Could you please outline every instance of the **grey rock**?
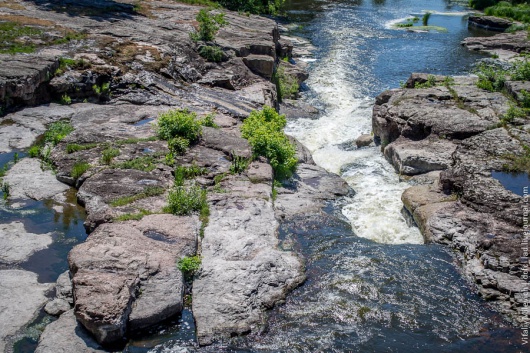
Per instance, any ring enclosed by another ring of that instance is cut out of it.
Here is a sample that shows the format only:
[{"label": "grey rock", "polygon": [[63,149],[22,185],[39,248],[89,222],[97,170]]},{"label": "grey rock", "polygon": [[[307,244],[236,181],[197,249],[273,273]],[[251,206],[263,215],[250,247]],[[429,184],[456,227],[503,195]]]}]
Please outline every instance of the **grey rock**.
[{"label": "grey rock", "polygon": [[511,20],[492,16],[477,16],[471,15],[468,19],[468,25],[486,29],[489,30],[503,32],[514,23]]},{"label": "grey rock", "polygon": [[265,55],[249,55],[243,59],[243,61],[251,71],[267,79],[271,79],[275,66],[275,62],[273,57]]},{"label": "grey rock", "polygon": [[44,234],[34,234],[26,231],[23,223],[19,222],[11,222],[13,223],[0,224],[0,262],[10,264],[22,262],[28,259],[31,255],[40,250],[46,249],[53,242],[52,235],[48,233]]},{"label": "grey rock", "polygon": [[202,265],[193,287],[193,313],[196,321],[198,341],[201,345],[210,344],[216,339],[257,330],[264,319],[263,311],[283,300],[288,291],[299,285],[305,278],[302,272],[302,264],[293,253],[277,250],[277,224],[271,202],[260,199],[244,199],[228,197],[211,205],[210,218],[202,242]]},{"label": "grey rock", "polygon": [[67,301],[63,299],[54,299],[46,304],[44,308],[45,311],[50,315],[55,316],[59,316],[68,311],[71,309],[70,303]]},{"label": "grey rock", "polygon": [[151,215],[137,221],[101,225],[93,232],[85,243],[76,246],[69,254],[69,264],[73,279],[73,289],[75,301],[74,312],[80,323],[92,333],[100,344],[112,344],[123,340],[128,328],[138,329],[163,320],[178,313],[182,309],[183,277],[175,265],[177,260],[181,257],[194,254],[196,250],[196,238],[198,234],[198,221],[196,217],[178,217],[170,215]]},{"label": "grey rock", "polygon": [[40,337],[35,353],[69,353],[73,352],[80,353],[101,353],[106,352],[92,337],[89,332],[80,325],[77,321],[72,310],[61,315],[58,319],[47,326]]},{"label": "grey rock", "polygon": [[366,134],[359,136],[355,141],[356,146],[359,148],[369,146],[373,143],[374,140],[372,135]]},{"label": "grey rock", "polygon": [[52,171],[48,170],[42,170],[40,161],[32,158],[25,158],[12,166],[4,178],[4,182],[9,184],[10,190],[9,198],[14,199],[22,199],[29,198],[39,200],[48,199],[69,189],[68,186],[58,181]]},{"label": "grey rock", "polygon": [[497,49],[501,49],[519,53],[523,52],[528,50],[530,44],[524,31],[518,31],[514,33],[503,33],[488,37],[472,37],[466,38],[460,43],[464,46],[473,51],[489,51]]},{"label": "grey rock", "polygon": [[51,284],[42,284],[38,282],[37,274],[31,272],[20,270],[0,270],[0,283],[2,283],[0,290],[0,352],[6,351],[6,338],[14,334],[21,328],[28,323],[37,315],[38,311],[48,299],[46,298],[46,294],[51,288]]}]

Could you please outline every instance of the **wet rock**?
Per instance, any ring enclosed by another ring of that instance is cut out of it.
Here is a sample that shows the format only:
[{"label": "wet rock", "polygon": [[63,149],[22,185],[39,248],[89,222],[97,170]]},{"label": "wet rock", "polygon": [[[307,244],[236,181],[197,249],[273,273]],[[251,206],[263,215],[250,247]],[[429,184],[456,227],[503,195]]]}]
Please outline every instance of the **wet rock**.
[{"label": "wet rock", "polygon": [[57,280],[56,285],[56,297],[59,299],[66,300],[68,303],[73,305],[74,302],[73,299],[72,284],[69,271],[66,271],[60,275]]},{"label": "wet rock", "polygon": [[31,272],[20,270],[0,270],[0,300],[0,352],[4,352],[6,348],[6,338],[14,334],[21,328],[32,320],[36,315],[38,311],[44,304],[48,300],[45,295],[51,288],[51,284],[42,284],[38,282],[37,274]]},{"label": "wet rock", "polygon": [[73,289],[75,301],[74,311],[77,318],[96,338],[100,344],[110,344],[122,341],[128,329],[140,329],[154,323],[161,321],[182,311],[182,298],[184,285],[182,274],[176,267],[176,261],[181,257],[195,254],[198,231],[198,221],[196,217],[178,217],[170,215],[151,215],[137,221],[100,225],[90,236],[86,242],[75,247],[69,254],[69,264],[73,279]]},{"label": "wet rock", "polygon": [[284,70],[285,74],[294,77],[299,85],[301,84],[309,78],[307,71],[302,68],[298,65],[291,64],[290,62],[282,61],[280,63],[280,68],[281,66]]},{"label": "wet rock", "polygon": [[37,200],[47,199],[64,192],[68,190],[68,186],[58,181],[51,170],[42,170],[40,161],[32,158],[25,158],[12,166],[4,178],[4,182],[9,184],[10,192],[9,197],[12,199],[20,199],[29,198]]},{"label": "wet rock", "polygon": [[359,148],[368,146],[372,144],[374,140],[372,135],[365,134],[360,136],[355,140],[355,143],[358,148]]},{"label": "wet rock", "polygon": [[80,353],[101,353],[106,352],[92,337],[88,331],[82,326],[77,321],[72,310],[61,315],[58,319],[47,326],[41,335],[35,353],[69,353],[73,352]]},{"label": "wet rock", "polygon": [[51,234],[34,234],[26,231],[23,223],[19,222],[14,222],[6,224],[0,224],[0,262],[9,264],[22,262],[28,259],[31,255],[40,250],[45,249],[51,244],[53,240]]},{"label": "wet rock", "polygon": [[468,19],[468,25],[486,29],[488,30],[503,32],[513,24],[512,20],[491,16],[477,16],[471,15]]},{"label": "wet rock", "polygon": [[299,119],[297,118],[315,119],[318,117],[319,111],[314,107],[302,101],[283,99],[280,105],[280,113],[286,116],[287,119]]},{"label": "wet rock", "polygon": [[202,265],[193,287],[193,313],[196,321],[198,341],[201,345],[210,344],[216,339],[258,330],[259,325],[264,321],[263,311],[283,300],[286,294],[304,280],[301,263],[293,253],[277,250],[277,231],[278,225],[270,201],[249,198],[245,199],[227,197],[211,205],[210,218],[202,242]]}]

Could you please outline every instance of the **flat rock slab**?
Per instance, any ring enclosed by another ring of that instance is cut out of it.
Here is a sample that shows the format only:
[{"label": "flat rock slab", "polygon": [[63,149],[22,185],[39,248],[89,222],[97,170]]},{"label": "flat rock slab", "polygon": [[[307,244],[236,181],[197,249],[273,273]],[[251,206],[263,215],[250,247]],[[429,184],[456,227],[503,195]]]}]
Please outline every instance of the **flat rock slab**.
[{"label": "flat rock slab", "polygon": [[202,266],[193,288],[193,311],[196,322],[198,340],[201,345],[212,343],[215,339],[256,330],[263,319],[263,312],[285,298],[287,292],[300,284],[305,278],[300,260],[292,253],[278,250],[277,230],[278,226],[271,203],[262,199],[244,199],[227,197],[211,206],[211,214],[202,243]]},{"label": "flat rock slab", "polygon": [[14,222],[6,224],[0,224],[0,262],[10,264],[22,262],[26,260],[34,253],[40,250],[46,249],[53,241],[51,234],[38,234],[28,233],[25,229],[24,224],[20,222]]},{"label": "flat rock slab", "polygon": [[48,325],[45,329],[40,337],[38,345],[35,353],[100,353],[106,352],[93,338],[87,330],[78,323],[72,309],[60,316],[58,320]]},{"label": "flat rock slab", "polygon": [[457,144],[449,140],[441,139],[436,136],[418,141],[414,141],[401,137],[384,148],[384,152],[385,156],[394,166],[400,174],[411,175],[422,174],[438,170],[444,170],[451,166],[452,162],[452,155],[457,148]]},{"label": "flat rock slab", "polygon": [[29,158],[25,158],[13,165],[4,178],[4,182],[9,184],[10,190],[9,199],[25,199],[30,198],[36,200],[42,200],[51,198],[68,190],[70,187],[58,181],[52,171],[48,170],[42,170],[41,163],[38,159]]},{"label": "flat rock slab", "polygon": [[40,309],[48,299],[45,295],[51,288],[51,284],[44,284],[38,283],[38,275],[31,272],[20,270],[0,270],[0,352],[4,352],[6,348],[6,338],[16,333],[21,328],[32,320]]},{"label": "flat rock slab", "polygon": [[73,279],[73,289],[75,301],[75,316],[95,337],[100,344],[110,344],[121,341],[128,329],[139,329],[164,320],[182,311],[182,298],[184,286],[182,273],[176,268],[176,263],[181,257],[195,254],[199,223],[197,217],[178,217],[170,215],[149,215],[141,220],[101,225],[91,234],[86,242],[75,247],[69,254],[69,264]]}]

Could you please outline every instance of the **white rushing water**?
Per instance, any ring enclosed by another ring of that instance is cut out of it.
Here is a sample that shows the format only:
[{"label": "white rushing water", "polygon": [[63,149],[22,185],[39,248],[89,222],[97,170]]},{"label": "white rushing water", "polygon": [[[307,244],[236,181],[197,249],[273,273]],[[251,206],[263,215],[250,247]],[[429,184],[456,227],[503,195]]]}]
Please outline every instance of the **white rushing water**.
[{"label": "white rushing water", "polygon": [[382,243],[393,244],[411,243],[420,244],[425,241],[417,228],[408,226],[401,212],[402,206],[401,195],[410,185],[400,181],[392,166],[384,158],[378,147],[347,150],[340,149],[338,145],[354,140],[362,134],[369,134],[371,130],[371,122],[373,98],[360,98],[360,90],[352,85],[352,80],[346,78],[350,73],[348,69],[354,60],[362,60],[353,53],[350,46],[340,40],[340,33],[334,33],[337,40],[325,58],[321,58],[314,65],[307,84],[315,94],[317,101],[327,107],[319,119],[297,119],[288,123],[286,133],[295,137],[310,150],[316,163],[327,170],[342,176],[356,192],[353,202],[343,208],[342,212],[350,221],[355,233],[359,236]]}]

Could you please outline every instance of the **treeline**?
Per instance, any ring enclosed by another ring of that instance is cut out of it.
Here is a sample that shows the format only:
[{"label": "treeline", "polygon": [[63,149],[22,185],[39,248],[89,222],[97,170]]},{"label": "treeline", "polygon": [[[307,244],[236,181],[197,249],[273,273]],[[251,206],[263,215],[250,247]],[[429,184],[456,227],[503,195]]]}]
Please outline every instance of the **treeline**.
[{"label": "treeline", "polygon": [[496,5],[500,3],[505,3],[513,5],[524,4],[530,4],[530,0],[514,0],[510,1],[492,0],[469,0],[469,5],[473,8],[479,10],[483,10],[489,7],[495,6]]},{"label": "treeline", "polygon": [[255,14],[277,14],[279,11],[285,0],[177,0],[178,2],[182,2],[192,4],[204,5],[217,7],[218,6],[224,7],[229,10]]}]

